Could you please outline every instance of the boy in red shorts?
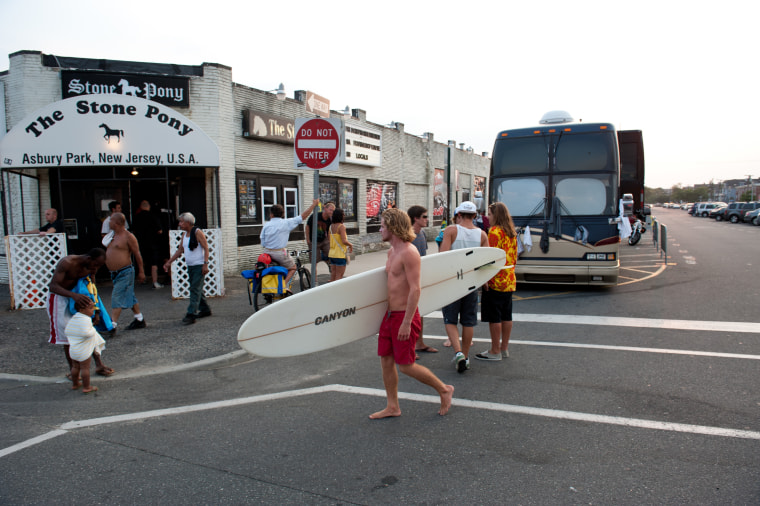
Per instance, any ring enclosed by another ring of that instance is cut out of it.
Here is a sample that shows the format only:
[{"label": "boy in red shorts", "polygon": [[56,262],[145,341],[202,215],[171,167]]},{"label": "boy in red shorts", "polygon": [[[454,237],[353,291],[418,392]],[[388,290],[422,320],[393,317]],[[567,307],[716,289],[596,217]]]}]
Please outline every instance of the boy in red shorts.
[{"label": "boy in red shorts", "polygon": [[446,415],[451,406],[454,389],[453,385],[446,385],[427,368],[415,362],[415,345],[420,333],[421,320],[417,307],[421,291],[420,270],[421,262],[418,250],[411,242],[415,237],[408,215],[396,208],[384,211],[381,217],[381,233],[383,241],[388,241],[391,245],[386,263],[388,302],[388,312],[384,318],[379,332],[378,347],[387,399],[387,408],[368,416],[372,419],[401,416],[401,412],[398,399],[398,374],[396,366],[405,374],[433,388],[439,393],[441,401],[439,415]]}]

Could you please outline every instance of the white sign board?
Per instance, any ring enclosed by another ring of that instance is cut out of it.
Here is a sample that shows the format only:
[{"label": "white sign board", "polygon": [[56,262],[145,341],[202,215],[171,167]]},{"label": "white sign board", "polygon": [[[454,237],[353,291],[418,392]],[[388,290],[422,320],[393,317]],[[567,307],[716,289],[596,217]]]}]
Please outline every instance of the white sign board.
[{"label": "white sign board", "polygon": [[345,124],[345,142],[344,151],[341,161],[348,163],[377,167],[382,167],[382,132],[370,128],[360,123],[355,123],[347,121]]},{"label": "white sign board", "polygon": [[0,168],[21,168],[71,166],[185,166],[219,167],[219,150],[215,143],[193,122],[173,109],[158,103],[130,96],[111,95],[107,96],[89,95],[67,99],[49,104],[29,115],[16,125],[0,142]]}]

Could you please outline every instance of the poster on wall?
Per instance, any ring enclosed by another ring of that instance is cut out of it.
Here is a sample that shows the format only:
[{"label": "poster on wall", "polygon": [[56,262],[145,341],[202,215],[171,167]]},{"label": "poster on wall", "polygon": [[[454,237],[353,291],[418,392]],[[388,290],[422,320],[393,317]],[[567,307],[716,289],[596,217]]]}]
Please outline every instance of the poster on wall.
[{"label": "poster on wall", "polygon": [[474,176],[474,197],[473,201],[477,207],[480,212],[485,212],[486,206],[486,178],[481,176]]},{"label": "poster on wall", "polygon": [[435,169],[434,184],[434,210],[433,208],[434,223],[439,224],[445,218],[448,206],[447,197],[448,192],[444,176],[444,169]]},{"label": "poster on wall", "polygon": [[353,183],[347,183],[341,182],[339,185],[339,190],[340,194],[339,205],[344,212],[344,220],[356,220],[354,209],[355,209],[354,201],[354,187]]},{"label": "poster on wall", "polygon": [[319,197],[320,201],[323,205],[329,202],[336,203],[338,202],[337,193],[337,184],[330,182],[319,182]]},{"label": "poster on wall", "polygon": [[246,220],[250,220],[255,221],[257,217],[257,195],[256,180],[238,179],[238,194],[239,214],[241,221]]},{"label": "poster on wall", "polygon": [[397,203],[397,193],[398,187],[397,183],[381,181],[367,181],[367,202],[366,206],[367,226],[369,227],[373,226],[379,229],[380,223],[380,218],[383,211],[390,208],[395,208]]}]

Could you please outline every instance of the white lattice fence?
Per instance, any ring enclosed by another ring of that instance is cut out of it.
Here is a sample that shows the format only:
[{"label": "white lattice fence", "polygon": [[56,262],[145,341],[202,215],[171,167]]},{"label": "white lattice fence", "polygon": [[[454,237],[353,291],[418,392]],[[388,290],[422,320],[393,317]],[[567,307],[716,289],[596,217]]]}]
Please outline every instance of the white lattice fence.
[{"label": "white lattice fence", "polygon": [[45,308],[48,294],[48,286],[58,262],[67,255],[66,236],[63,232],[41,236],[35,235],[17,235],[7,236],[5,241],[10,285],[11,305],[13,309],[34,309]]},{"label": "white lattice fence", "polygon": [[[224,296],[225,292],[224,286],[222,234],[221,229],[202,229],[206,236],[209,248],[209,273],[205,276],[204,287],[204,293],[205,297]],[[172,289],[172,297],[176,299],[188,299],[190,294],[189,279],[183,254],[173,262],[171,267]],[[170,255],[174,254],[180,246],[184,232],[179,230],[171,230],[169,235],[170,241]]]}]

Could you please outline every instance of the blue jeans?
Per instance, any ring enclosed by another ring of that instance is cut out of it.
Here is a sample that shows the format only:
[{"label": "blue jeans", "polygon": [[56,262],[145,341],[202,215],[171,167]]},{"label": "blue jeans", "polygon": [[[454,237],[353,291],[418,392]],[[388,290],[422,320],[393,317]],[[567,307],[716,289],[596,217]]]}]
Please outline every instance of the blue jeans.
[{"label": "blue jeans", "polygon": [[204,265],[197,265],[195,266],[188,266],[188,274],[190,286],[190,292],[189,305],[187,311],[188,314],[196,314],[199,310],[202,312],[207,312],[211,310],[207,303],[204,293],[204,281],[205,277],[202,271]]}]

